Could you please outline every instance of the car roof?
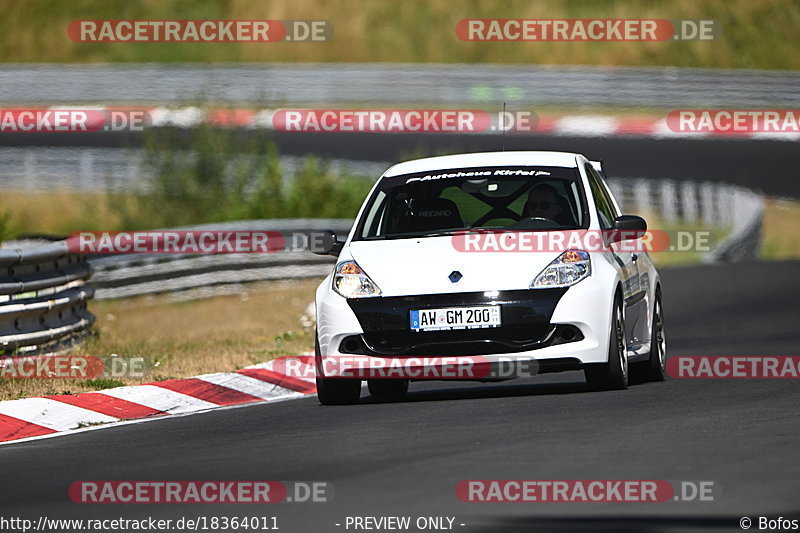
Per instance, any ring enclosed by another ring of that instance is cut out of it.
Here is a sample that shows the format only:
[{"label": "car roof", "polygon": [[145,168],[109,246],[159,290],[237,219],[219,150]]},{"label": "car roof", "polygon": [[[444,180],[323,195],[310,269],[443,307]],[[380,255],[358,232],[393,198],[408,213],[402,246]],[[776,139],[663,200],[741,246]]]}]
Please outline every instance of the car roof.
[{"label": "car roof", "polygon": [[565,152],[545,151],[505,151],[501,152],[485,152],[458,154],[425,158],[400,163],[393,166],[386,171],[383,176],[388,177],[428,171],[435,171],[445,169],[496,166],[545,166],[575,168],[577,165],[576,158],[578,154]]}]

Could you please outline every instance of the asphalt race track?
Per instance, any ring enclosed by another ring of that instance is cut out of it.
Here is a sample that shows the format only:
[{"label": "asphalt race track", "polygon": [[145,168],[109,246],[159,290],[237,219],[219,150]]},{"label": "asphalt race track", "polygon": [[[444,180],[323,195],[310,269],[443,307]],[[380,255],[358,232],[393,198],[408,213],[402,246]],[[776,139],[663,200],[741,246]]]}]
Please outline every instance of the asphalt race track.
[{"label": "asphalt race track", "polygon": [[[800,393],[797,380],[677,380],[636,385],[623,392],[588,392],[580,373],[571,372],[497,384],[415,383],[406,402],[379,403],[366,396],[358,406],[322,408],[314,398],[179,417],[0,447],[0,507],[4,516],[66,518],[276,515],[280,529],[286,532],[344,531],[345,516],[456,516],[454,531],[479,532],[528,531],[738,531],[741,516],[799,517],[800,465],[797,458],[800,429]],[[799,261],[694,267],[662,271],[669,355],[796,355],[800,340]],[[336,492],[332,502],[261,506],[79,505],[68,500],[67,487],[76,480],[134,480],[322,480],[332,482]],[[712,480],[720,487],[714,502],[532,504],[528,503],[462,503],[455,496],[455,485],[464,479],[621,479]]]}]

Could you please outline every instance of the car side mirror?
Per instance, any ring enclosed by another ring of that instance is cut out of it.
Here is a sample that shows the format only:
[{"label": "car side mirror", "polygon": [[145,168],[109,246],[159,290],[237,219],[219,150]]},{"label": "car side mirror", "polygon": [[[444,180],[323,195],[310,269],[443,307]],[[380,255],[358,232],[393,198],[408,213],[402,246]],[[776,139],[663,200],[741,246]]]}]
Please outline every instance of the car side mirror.
[{"label": "car side mirror", "polygon": [[647,230],[647,222],[641,217],[633,215],[621,215],[614,220],[614,234],[611,242],[616,242],[628,240],[633,240],[641,238]]},{"label": "car side mirror", "polygon": [[335,257],[339,256],[344,246],[344,241],[338,240],[335,232],[330,230],[323,230],[325,231],[311,232],[309,236],[309,250],[315,254],[320,255],[330,255]]}]

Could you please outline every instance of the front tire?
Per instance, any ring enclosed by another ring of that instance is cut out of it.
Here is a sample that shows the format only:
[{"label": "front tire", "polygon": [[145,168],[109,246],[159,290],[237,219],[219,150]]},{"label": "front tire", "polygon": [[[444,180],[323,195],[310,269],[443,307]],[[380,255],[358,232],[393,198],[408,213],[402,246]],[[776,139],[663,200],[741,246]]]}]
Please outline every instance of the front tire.
[{"label": "front tire", "polygon": [[616,296],[612,313],[611,328],[609,339],[608,363],[588,364],[583,367],[586,381],[591,388],[599,390],[619,390],[628,388],[628,367],[627,352],[625,344],[625,334],[624,317],[621,299]]},{"label": "front tire", "polygon": [[316,386],[318,399],[322,405],[348,405],[357,403],[360,397],[361,389],[361,380],[349,378],[327,378],[322,375],[323,370],[321,358],[321,352],[318,337],[315,335]]}]

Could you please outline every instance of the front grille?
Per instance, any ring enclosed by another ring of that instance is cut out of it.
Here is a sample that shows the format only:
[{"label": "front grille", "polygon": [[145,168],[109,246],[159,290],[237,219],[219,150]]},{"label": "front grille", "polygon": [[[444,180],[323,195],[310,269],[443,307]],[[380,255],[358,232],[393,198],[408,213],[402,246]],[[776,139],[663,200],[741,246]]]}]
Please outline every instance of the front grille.
[{"label": "front grille", "polygon": [[[557,328],[565,327],[551,324],[551,318],[556,305],[568,289],[564,288],[498,291],[494,293],[477,292],[348,299],[348,304],[356,316],[364,333],[355,340],[348,338],[343,340],[340,352],[371,355],[410,355],[429,356],[452,355],[482,355],[519,352],[535,349],[556,341]],[[501,326],[494,328],[415,332],[410,329],[410,311],[416,310],[468,306],[499,305],[501,309]],[[569,340],[567,334],[563,340]]]},{"label": "front grille", "polygon": [[341,342],[339,348],[340,353],[382,356],[461,356],[512,353],[526,351],[584,339],[579,329],[571,325],[545,325],[519,326],[466,330],[421,332],[403,331],[380,331],[345,337]]}]

